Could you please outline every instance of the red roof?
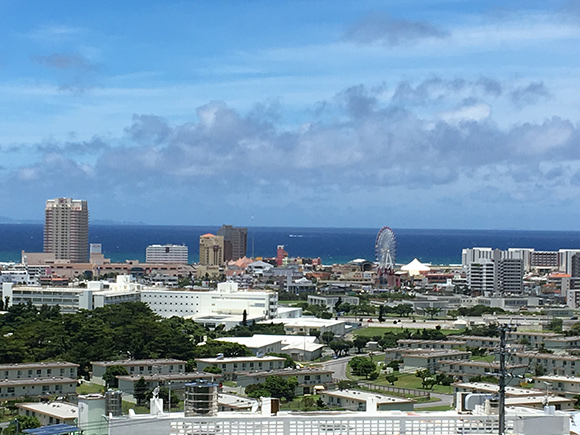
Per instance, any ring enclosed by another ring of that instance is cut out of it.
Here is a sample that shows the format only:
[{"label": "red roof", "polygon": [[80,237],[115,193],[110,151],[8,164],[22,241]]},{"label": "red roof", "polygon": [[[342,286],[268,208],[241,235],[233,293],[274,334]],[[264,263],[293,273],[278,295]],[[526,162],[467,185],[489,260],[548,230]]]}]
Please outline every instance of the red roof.
[{"label": "red roof", "polygon": [[215,235],[210,233],[207,233],[201,236],[202,237],[215,237]]}]

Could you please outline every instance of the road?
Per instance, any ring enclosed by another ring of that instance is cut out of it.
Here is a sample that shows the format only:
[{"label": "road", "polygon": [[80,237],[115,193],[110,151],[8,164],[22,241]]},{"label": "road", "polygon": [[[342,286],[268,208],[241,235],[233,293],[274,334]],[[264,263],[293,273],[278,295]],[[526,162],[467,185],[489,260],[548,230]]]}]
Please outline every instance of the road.
[{"label": "road", "polygon": [[332,359],[323,363],[323,368],[328,370],[332,370],[334,373],[333,378],[340,380],[346,380],[350,379],[346,375],[346,367],[348,363],[354,356],[347,356],[336,359]]}]

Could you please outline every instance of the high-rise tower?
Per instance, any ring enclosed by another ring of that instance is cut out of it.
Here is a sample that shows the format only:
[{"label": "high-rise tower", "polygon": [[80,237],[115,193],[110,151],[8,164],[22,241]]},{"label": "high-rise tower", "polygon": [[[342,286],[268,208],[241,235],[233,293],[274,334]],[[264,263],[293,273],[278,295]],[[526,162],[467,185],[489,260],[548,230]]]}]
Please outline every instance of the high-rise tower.
[{"label": "high-rise tower", "polygon": [[243,227],[234,227],[231,225],[223,225],[218,231],[217,236],[223,236],[224,240],[224,260],[227,261],[240,259],[246,256],[247,248],[247,228]]},{"label": "high-rise tower", "polygon": [[56,259],[65,259],[77,263],[88,262],[88,236],[89,230],[88,225],[89,217],[87,201],[68,198],[58,198],[51,200],[47,200],[45,211],[44,246],[44,253],[54,253]]}]

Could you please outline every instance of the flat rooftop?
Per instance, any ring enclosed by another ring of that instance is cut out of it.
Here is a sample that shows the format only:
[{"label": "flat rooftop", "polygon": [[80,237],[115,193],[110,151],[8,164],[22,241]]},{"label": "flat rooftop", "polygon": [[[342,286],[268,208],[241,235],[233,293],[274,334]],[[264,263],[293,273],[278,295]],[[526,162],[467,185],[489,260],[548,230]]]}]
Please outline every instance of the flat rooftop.
[{"label": "flat rooftop", "polygon": [[49,361],[47,362],[19,363],[5,364],[0,364],[0,370],[29,369],[54,368],[75,368],[80,365],[74,363],[61,361]]},{"label": "flat rooftop", "polygon": [[283,341],[281,339],[274,336],[261,335],[257,336],[255,335],[252,337],[223,337],[215,339],[218,341],[237,343],[247,346],[249,348],[254,348],[266,346],[271,345],[276,343],[280,343]]},{"label": "flat rooftop", "polygon": [[546,375],[542,376],[535,376],[531,379],[549,382],[559,382],[576,383],[580,384],[580,377],[563,376],[551,375]]},{"label": "flat rooftop", "polygon": [[378,394],[364,391],[356,390],[350,390],[338,390],[324,391],[322,394],[335,397],[349,399],[362,402],[366,402],[370,398],[376,398],[377,404],[394,403],[415,403],[414,400],[407,399],[399,397],[395,397]]},{"label": "flat rooftop", "polygon": [[182,364],[186,364],[186,361],[174,359],[146,359],[142,360],[128,360],[106,361],[101,361],[91,362],[92,365],[102,366],[106,367],[115,366],[130,366],[153,365],[163,365]]},{"label": "flat rooftop", "polygon": [[285,361],[285,358],[267,355],[259,357],[255,356],[237,357],[210,358],[196,358],[195,361],[203,362],[208,363],[214,364],[223,363],[251,362],[276,361]]},{"label": "flat rooftop", "polygon": [[208,379],[221,378],[221,375],[202,372],[190,372],[188,373],[176,373],[160,375],[159,374],[145,375],[141,375],[137,374],[133,375],[124,375],[116,376],[117,379],[128,381],[137,381],[142,378],[146,381],[184,381],[198,379]]},{"label": "flat rooftop", "polygon": [[[471,390],[479,392],[490,393],[497,393],[499,390],[499,385],[490,383],[480,382],[460,382],[452,384],[454,387],[459,388]],[[538,390],[534,389],[530,389],[515,387],[505,386],[506,396],[513,397],[521,397],[545,395],[545,391]]]},{"label": "flat rooftop", "polygon": [[32,378],[10,379],[0,379],[0,387],[9,386],[34,385],[52,385],[68,383],[72,383],[76,385],[77,380],[72,378],[64,377],[40,377],[36,378]]},{"label": "flat rooftop", "polygon": [[271,376],[288,376],[326,374],[333,374],[335,371],[329,370],[312,368],[308,368],[296,369],[288,368],[284,369],[265,371],[241,371],[237,372],[238,375],[242,375],[257,378]]},{"label": "flat rooftop", "polygon": [[51,402],[49,403],[37,402],[31,403],[20,403],[16,404],[17,407],[23,409],[50,416],[63,420],[78,418],[78,407],[75,405],[63,402]]}]

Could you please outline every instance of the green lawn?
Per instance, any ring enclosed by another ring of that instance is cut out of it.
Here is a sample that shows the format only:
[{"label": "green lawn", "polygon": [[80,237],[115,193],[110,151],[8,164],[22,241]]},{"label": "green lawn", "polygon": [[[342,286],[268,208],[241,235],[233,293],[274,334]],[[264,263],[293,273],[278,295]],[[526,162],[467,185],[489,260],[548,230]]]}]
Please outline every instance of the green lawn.
[{"label": "green lawn", "polygon": [[418,411],[448,411],[454,409],[452,406],[442,405],[438,406],[428,407],[420,408],[415,409]]},{"label": "green lawn", "polygon": [[83,383],[82,385],[78,386],[77,386],[76,390],[77,394],[87,394],[102,393],[105,391],[105,387],[101,385],[95,384],[91,384]]},{"label": "green lawn", "polygon": [[[421,379],[412,374],[408,374],[394,373],[399,378],[394,385],[396,387],[413,389],[438,393],[447,394],[453,394],[453,386],[436,385],[431,389],[423,389]],[[350,370],[347,370],[349,377],[354,380],[369,383],[375,385],[391,386],[391,384],[386,381],[384,372],[380,374],[378,379],[371,381],[361,377],[350,374]]]},{"label": "green lawn", "polygon": [[494,362],[495,358],[495,356],[493,355],[487,355],[483,356],[472,356],[471,359],[473,361],[478,361],[491,362],[489,363]]},{"label": "green lawn", "polygon": [[[370,327],[359,329],[353,332],[355,335],[360,336],[368,337],[377,336],[383,336],[387,332],[400,332],[406,329],[413,333],[424,329],[419,327],[415,328],[391,327],[382,327],[370,326]],[[460,334],[464,331],[460,330],[456,330],[442,329],[439,331],[446,335],[455,335]]]}]

